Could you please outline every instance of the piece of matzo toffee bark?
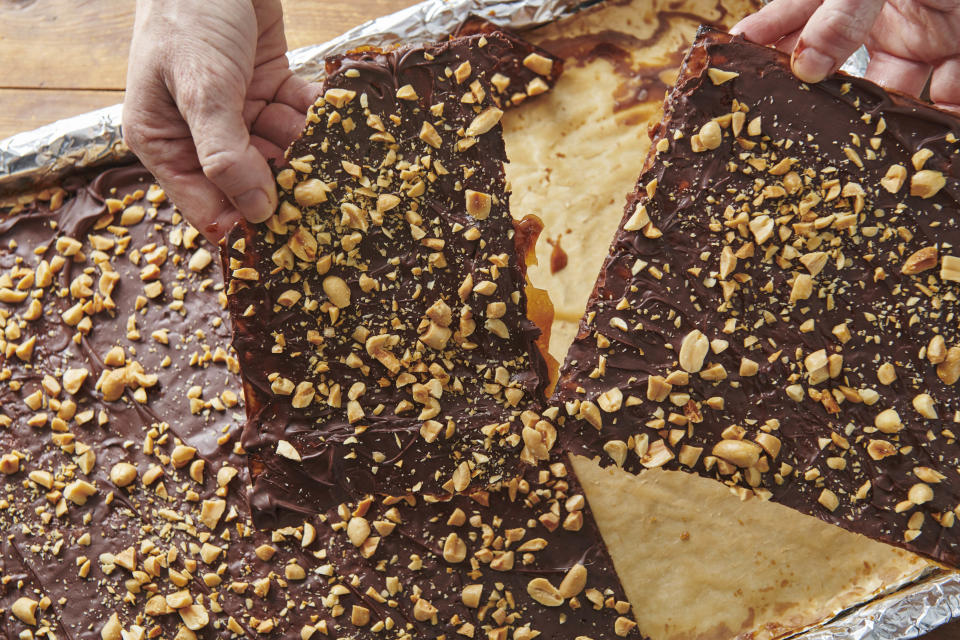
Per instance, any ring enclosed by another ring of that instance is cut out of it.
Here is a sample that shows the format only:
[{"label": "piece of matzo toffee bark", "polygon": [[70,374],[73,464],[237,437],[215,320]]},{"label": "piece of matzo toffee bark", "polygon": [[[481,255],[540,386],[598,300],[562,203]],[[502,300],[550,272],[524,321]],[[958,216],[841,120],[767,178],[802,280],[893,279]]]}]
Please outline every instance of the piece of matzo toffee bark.
[{"label": "piece of matzo toffee bark", "polygon": [[[522,87],[551,72],[542,59],[493,33],[423,49],[358,55],[333,61],[324,98],[310,115],[310,128],[289,154],[291,168],[278,176],[282,195],[277,217],[260,227],[234,230],[225,245],[231,301],[251,418],[246,436],[256,478],[251,502],[260,523],[308,521],[323,562],[317,571],[293,569],[286,597],[292,602],[311,602],[319,592],[337,620],[312,620],[292,606],[283,622],[294,631],[302,618],[308,634],[337,624],[396,637],[626,637],[638,635],[625,597],[578,485],[555,448],[557,409],[538,414],[546,379],[524,297],[521,247],[506,207],[502,141],[484,89],[487,65],[516,54],[540,71]],[[271,545],[274,563],[285,564],[307,530],[288,525]],[[325,591],[333,572],[353,578]]]},{"label": "piece of matzo toffee bark", "polygon": [[247,502],[248,472],[236,441],[240,426],[238,365],[229,348],[224,295],[212,270],[212,254],[196,230],[184,221],[141,166],[105,170],[89,183],[78,179],[0,217],[0,597],[0,637],[76,638],[86,640],[300,637],[402,638],[471,637],[515,638],[637,635],[629,610],[578,487],[555,457],[555,411],[519,413],[526,429],[521,457],[543,464],[495,485],[449,499],[361,497],[267,532],[254,528]]},{"label": "piece of matzo toffee bark", "polygon": [[560,63],[519,40],[492,33],[452,39],[446,43],[387,52],[368,51],[330,59],[324,95],[311,110],[305,131],[288,152],[289,167],[277,173],[281,206],[265,224],[234,229],[226,239],[225,255],[230,305],[250,416],[243,443],[251,457],[255,479],[253,505],[259,517],[272,518],[282,511],[322,511],[346,497],[367,494],[444,494],[484,486],[517,469],[522,442],[519,407],[540,408],[548,378],[536,341],[540,333],[527,317],[522,256],[517,257],[503,171],[505,156],[499,125],[502,105],[547,90]]},{"label": "piece of matzo toffee bark", "polygon": [[[359,638],[379,637],[418,638],[588,638],[639,637],[631,611],[578,485],[558,457],[550,464],[489,489],[439,498],[392,498],[370,497],[346,502],[322,517],[308,516],[319,536],[324,561],[318,570],[307,572],[303,583],[290,583],[286,598],[297,603],[302,594],[327,594],[322,603],[333,611],[340,629],[353,629]],[[287,563],[288,550],[300,550],[293,536],[286,545],[271,544],[277,550],[274,563]],[[328,588],[332,571],[351,580]],[[319,626],[308,621],[306,625],[327,631],[331,622],[325,619]],[[293,632],[301,629],[295,624],[287,625]],[[302,615],[292,608],[289,615]]]},{"label": "piece of matzo toffee bark", "polygon": [[117,640],[122,637],[222,637],[228,628],[249,636],[254,633],[245,594],[230,585],[266,577],[242,556],[252,554],[254,536],[240,479],[245,476],[244,458],[235,451],[241,423],[236,359],[230,353],[224,296],[210,247],[181,218],[142,166],[108,169],[88,183],[80,178],[0,215],[0,530],[3,534],[2,629],[11,637],[62,637]]},{"label": "piece of matzo toffee bark", "polygon": [[960,559],[955,513],[960,503],[957,382],[960,375],[960,333],[957,296],[960,289],[960,141],[960,122],[951,115],[842,74],[815,85],[804,85],[792,76],[786,56],[716,32],[702,31],[666,104],[650,158],[627,209],[561,377],[557,398],[574,419],[560,434],[565,447],[635,471],[653,467],[682,469],[721,480],[737,491],[777,501],[853,531],[956,565]]}]

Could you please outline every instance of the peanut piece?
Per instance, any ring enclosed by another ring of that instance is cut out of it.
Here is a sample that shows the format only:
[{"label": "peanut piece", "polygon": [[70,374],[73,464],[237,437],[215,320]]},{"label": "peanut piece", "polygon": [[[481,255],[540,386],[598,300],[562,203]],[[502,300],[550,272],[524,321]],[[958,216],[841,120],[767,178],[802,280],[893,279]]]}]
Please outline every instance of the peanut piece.
[{"label": "peanut piece", "polygon": [[524,58],[523,65],[539,75],[546,76],[552,72],[553,61],[550,59],[537,53],[531,53]]},{"label": "peanut piece", "polygon": [[938,415],[936,411],[933,398],[928,393],[922,393],[915,396],[912,401],[912,405],[919,414],[925,418],[932,419],[937,419]]},{"label": "peanut piece", "polygon": [[97,490],[96,486],[83,480],[75,480],[66,486],[63,492],[63,497],[79,506],[83,506],[87,502],[88,498],[96,494]]},{"label": "peanut piece", "polygon": [[455,533],[452,533],[447,536],[443,546],[443,556],[444,560],[450,563],[461,563],[466,557],[467,551],[467,547],[463,540]]},{"label": "peanut piece", "polygon": [[937,366],[936,371],[939,378],[946,384],[951,385],[960,380],[960,347],[952,346],[947,351],[943,361]]},{"label": "peanut piece", "polygon": [[326,201],[327,197],[327,185],[314,177],[297,184],[294,188],[294,197],[298,204],[304,207],[311,207]]},{"label": "peanut piece", "polygon": [[879,413],[875,418],[874,423],[878,430],[887,434],[893,434],[902,430],[903,425],[898,413],[894,409],[890,408]]},{"label": "peanut piece", "polygon": [[467,189],[465,192],[465,198],[467,213],[472,217],[479,220],[486,219],[489,215],[492,203],[492,199],[490,195],[485,193]]},{"label": "peanut piece", "polygon": [[944,256],[941,265],[940,276],[941,280],[952,282],[960,282],[960,257],[950,256]]},{"label": "peanut piece", "polygon": [[751,442],[740,440],[722,440],[713,447],[712,452],[713,455],[739,467],[744,468],[748,468],[754,466],[758,461],[762,450],[760,446]]},{"label": "peanut piece", "polygon": [[704,360],[709,350],[710,340],[700,331],[695,329],[684,337],[680,347],[679,356],[679,363],[682,369],[690,373],[695,373],[700,371],[703,367]]},{"label": "peanut piece", "polygon": [[903,185],[907,175],[906,167],[896,164],[889,167],[884,177],[880,180],[880,184],[890,193],[895,194],[899,192]]},{"label": "peanut piece", "polygon": [[113,483],[120,487],[127,487],[136,481],[138,473],[137,466],[126,462],[118,462],[110,470],[110,478]]},{"label": "peanut piece", "polygon": [[11,606],[11,611],[17,619],[26,624],[35,626],[37,622],[35,614],[39,604],[38,601],[25,597],[20,597]]},{"label": "peanut piece", "polygon": [[826,488],[821,491],[821,495],[817,498],[819,503],[830,511],[834,511],[839,506],[839,502],[838,498],[834,492]]},{"label": "peanut piece", "polygon": [[495,107],[489,107],[474,118],[466,130],[466,135],[469,137],[481,135],[487,132],[499,123],[504,112]]},{"label": "peanut piece", "polygon": [[931,487],[924,483],[917,483],[910,488],[908,494],[908,499],[916,505],[923,504],[933,499],[934,493]]},{"label": "peanut piece", "polygon": [[371,530],[369,522],[364,518],[355,516],[348,521],[347,530],[347,537],[354,546],[359,547],[366,541],[370,534]]},{"label": "peanut piece", "polygon": [[946,179],[940,171],[924,169],[914,174],[911,179],[910,192],[911,196],[918,196],[925,199],[933,197],[946,185]]},{"label": "peanut piece", "polygon": [[714,85],[721,85],[739,76],[739,73],[731,71],[724,70],[717,68],[711,67],[706,71],[711,81]]},{"label": "peanut piece", "polygon": [[114,611],[105,623],[101,630],[101,640],[122,640],[122,628],[117,615]]},{"label": "peanut piece", "polygon": [[587,570],[584,565],[578,563],[569,569],[560,584],[558,590],[562,598],[571,598],[579,594],[585,587],[588,574]]},{"label": "peanut piece", "polygon": [[906,275],[914,275],[930,269],[936,266],[939,260],[937,247],[925,247],[910,255],[904,262],[901,272]]},{"label": "peanut piece", "polygon": [[212,261],[212,254],[206,249],[201,247],[192,255],[188,263],[188,267],[190,270],[198,273],[204,270]]},{"label": "peanut piece", "polygon": [[483,588],[482,584],[471,584],[463,588],[461,598],[465,605],[471,608],[478,608]]},{"label": "peanut piece", "polygon": [[535,601],[544,606],[551,607],[557,607],[563,605],[564,599],[559,590],[550,583],[547,579],[540,577],[530,581],[527,586],[527,592]]},{"label": "peanut piece", "polygon": [[351,292],[350,288],[342,278],[335,276],[327,276],[322,283],[322,287],[332,304],[339,308],[344,308],[350,305],[351,299]]}]

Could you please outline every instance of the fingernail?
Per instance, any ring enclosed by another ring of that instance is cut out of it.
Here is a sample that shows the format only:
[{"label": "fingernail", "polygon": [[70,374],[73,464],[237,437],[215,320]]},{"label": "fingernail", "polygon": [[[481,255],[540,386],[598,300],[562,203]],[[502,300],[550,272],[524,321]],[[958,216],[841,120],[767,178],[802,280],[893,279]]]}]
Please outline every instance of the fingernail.
[{"label": "fingernail", "polygon": [[244,217],[254,222],[259,222],[264,220],[272,214],[272,209],[270,200],[266,193],[260,188],[254,188],[236,197],[233,201]]},{"label": "fingernail", "polygon": [[816,49],[803,46],[799,43],[792,58],[792,68],[794,73],[801,81],[809,83],[816,83],[826,78],[833,70],[836,64],[833,58]]}]

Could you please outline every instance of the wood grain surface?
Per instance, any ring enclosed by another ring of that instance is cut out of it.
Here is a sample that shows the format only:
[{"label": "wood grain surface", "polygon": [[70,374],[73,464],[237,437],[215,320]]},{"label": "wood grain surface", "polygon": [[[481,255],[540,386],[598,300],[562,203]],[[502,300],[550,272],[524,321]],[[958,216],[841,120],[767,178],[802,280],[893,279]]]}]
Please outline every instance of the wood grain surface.
[{"label": "wood grain surface", "polygon": [[[0,139],[21,131],[122,101],[129,40],[134,14],[134,2],[130,0],[0,0]],[[412,5],[416,0],[284,0],[286,30],[289,46],[293,48],[326,41],[365,21]],[[959,621],[926,636],[923,640],[960,640]]]},{"label": "wood grain surface", "polygon": [[[125,82],[127,56],[135,4],[132,0],[0,0],[0,139],[43,124],[120,102]],[[411,6],[417,0],[283,0],[288,45],[293,48],[326,41],[367,20]]]}]

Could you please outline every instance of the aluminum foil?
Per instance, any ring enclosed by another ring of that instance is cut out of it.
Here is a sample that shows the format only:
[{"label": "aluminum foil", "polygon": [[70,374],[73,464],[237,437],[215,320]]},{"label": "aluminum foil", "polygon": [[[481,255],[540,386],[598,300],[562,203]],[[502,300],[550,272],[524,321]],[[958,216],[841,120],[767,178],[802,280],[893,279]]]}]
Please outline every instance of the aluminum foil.
[{"label": "aluminum foil", "polygon": [[[324,75],[324,58],[363,45],[383,46],[441,40],[454,30],[468,14],[478,15],[498,24],[521,30],[560,18],[596,1],[568,0],[427,0],[405,10],[367,22],[326,43],[297,49],[288,54],[292,70],[306,78],[316,81]],[[44,126],[0,141],[0,196],[56,180],[72,171],[130,159],[130,151],[122,142],[120,104]],[[960,573],[934,570],[923,578],[901,589],[841,615],[829,622],[794,636],[794,640],[833,640],[840,637],[855,640],[883,640],[915,638],[960,616]],[[863,76],[868,60],[866,49],[860,48],[841,69],[853,75]]]},{"label": "aluminum foil", "polygon": [[[454,30],[467,15],[474,14],[517,30],[527,29],[557,19],[599,0],[427,0],[405,10],[367,22],[326,43],[301,48],[288,53],[291,69],[311,81],[323,78],[325,58],[363,45],[384,46],[441,40]],[[131,159],[130,152],[122,140],[120,106],[116,105],[37,128],[0,141],[0,192],[14,192],[54,181],[68,172]],[[841,69],[854,75],[864,75],[868,58],[862,46]]]},{"label": "aluminum foil", "polygon": [[841,638],[852,640],[886,640],[915,638],[931,631],[960,616],[960,573],[935,571],[931,576],[892,594],[849,612],[826,624],[796,636],[795,640],[834,640]]},{"label": "aluminum foil", "polygon": [[470,14],[481,16],[492,22],[518,30],[530,28],[559,18],[593,2],[573,0],[428,0],[402,11],[368,22],[327,43],[300,48],[288,54],[293,70],[309,78],[315,79],[323,76],[323,60],[330,55],[344,52],[362,45],[389,46],[398,43],[420,43],[443,40]]},{"label": "aluminum foil", "polygon": [[[388,46],[400,43],[420,43],[445,39],[469,14],[480,15],[495,23],[517,29],[528,28],[554,20],[591,3],[580,0],[427,0],[405,10],[367,22],[326,43],[301,48],[288,53],[291,69],[312,81],[323,76],[325,58],[333,54],[342,53],[362,45]],[[130,159],[130,151],[122,141],[121,124],[121,107],[117,105],[61,121],[0,141],[0,192],[14,192],[54,181],[67,172]]]}]

